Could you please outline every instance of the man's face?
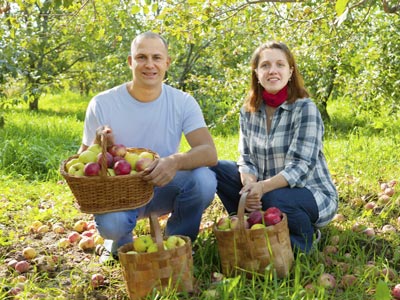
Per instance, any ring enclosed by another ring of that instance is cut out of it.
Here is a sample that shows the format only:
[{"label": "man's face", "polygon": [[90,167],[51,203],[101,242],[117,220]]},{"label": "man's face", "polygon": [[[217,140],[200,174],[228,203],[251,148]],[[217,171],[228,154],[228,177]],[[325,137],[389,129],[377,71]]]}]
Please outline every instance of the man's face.
[{"label": "man's face", "polygon": [[166,72],[170,65],[170,58],[168,55],[166,47],[160,39],[156,38],[142,38],[132,45],[131,54],[128,58],[128,62],[133,74],[133,82],[135,86],[139,86],[147,88],[151,88],[160,87],[164,79]]}]

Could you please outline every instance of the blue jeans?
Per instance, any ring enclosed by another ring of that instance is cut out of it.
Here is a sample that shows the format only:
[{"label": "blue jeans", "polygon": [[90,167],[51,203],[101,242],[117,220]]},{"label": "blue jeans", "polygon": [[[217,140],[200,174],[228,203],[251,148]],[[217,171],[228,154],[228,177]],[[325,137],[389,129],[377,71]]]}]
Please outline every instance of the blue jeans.
[{"label": "blue jeans", "polygon": [[[261,200],[263,210],[273,206],[277,207],[287,215],[291,243],[294,251],[300,250],[307,253],[311,249],[313,240],[314,230],[313,222],[314,224],[319,216],[317,204],[311,192],[305,188],[293,188],[285,187],[264,194]],[[243,187],[240,179],[240,175],[236,163],[232,161],[220,160],[217,165],[211,168],[216,174],[218,183],[217,190],[217,194],[221,200],[225,208],[229,214],[236,213],[240,198],[239,192]]]},{"label": "blue jeans", "polygon": [[133,237],[132,232],[136,225],[137,220],[149,217],[150,213],[154,212],[159,216],[170,213],[171,215],[167,222],[166,229],[166,235],[184,235],[190,237],[193,242],[197,237],[203,212],[210,204],[215,196],[217,183],[215,175],[209,168],[203,167],[188,171],[178,171],[172,181],[164,187],[155,187],[154,192],[154,196],[148,204],[139,208],[125,211],[100,214],[95,214],[94,216],[98,231],[105,240],[104,247],[115,255],[117,254],[117,250],[120,246],[133,241]]}]

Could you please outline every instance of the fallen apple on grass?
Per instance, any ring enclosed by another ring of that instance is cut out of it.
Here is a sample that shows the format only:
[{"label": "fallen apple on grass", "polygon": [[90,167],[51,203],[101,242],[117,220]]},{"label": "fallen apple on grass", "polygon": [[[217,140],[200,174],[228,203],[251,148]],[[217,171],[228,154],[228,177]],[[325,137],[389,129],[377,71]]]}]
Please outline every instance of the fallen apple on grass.
[{"label": "fallen apple on grass", "polygon": [[400,284],[396,284],[392,289],[391,293],[394,298],[396,299],[400,299]]},{"label": "fallen apple on grass", "polygon": [[23,256],[27,259],[29,260],[35,258],[37,254],[36,250],[32,247],[25,247],[22,252]]},{"label": "fallen apple on grass", "polygon": [[83,220],[79,220],[74,223],[73,230],[77,231],[77,232],[81,233],[87,229],[87,222]]},{"label": "fallen apple on grass", "polygon": [[103,286],[104,284],[105,279],[103,275],[98,273],[91,275],[91,283],[92,287],[96,288],[100,286]]},{"label": "fallen apple on grass", "polygon": [[71,244],[70,240],[67,238],[62,238],[57,242],[57,246],[60,248],[64,248],[62,249],[68,248]]},{"label": "fallen apple on grass", "polygon": [[81,235],[76,231],[72,231],[74,232],[70,232],[67,237],[70,243],[74,243],[78,242],[81,238]]},{"label": "fallen apple on grass", "polygon": [[78,246],[81,250],[89,250],[94,248],[95,247],[94,240],[92,237],[81,237],[83,238],[79,241]]},{"label": "fallen apple on grass", "polygon": [[30,265],[27,261],[23,260],[18,262],[15,265],[15,270],[20,273],[24,273],[28,271],[30,267]]},{"label": "fallen apple on grass", "polygon": [[318,284],[323,287],[327,289],[332,289],[336,287],[336,281],[335,277],[331,274],[327,273],[322,273],[318,279]]}]

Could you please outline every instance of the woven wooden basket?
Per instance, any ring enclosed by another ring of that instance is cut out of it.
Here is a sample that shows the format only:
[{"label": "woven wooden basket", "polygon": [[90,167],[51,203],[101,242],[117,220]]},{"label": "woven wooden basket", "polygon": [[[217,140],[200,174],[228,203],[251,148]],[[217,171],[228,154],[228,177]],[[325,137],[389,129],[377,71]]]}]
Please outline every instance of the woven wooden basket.
[{"label": "woven wooden basket", "polygon": [[278,224],[258,229],[246,229],[244,217],[245,202],[247,194],[243,194],[239,203],[238,212],[239,224],[238,228],[228,231],[218,230],[215,223],[213,227],[213,231],[216,237],[221,264],[222,273],[228,276],[241,272],[245,272],[249,276],[256,274],[265,274],[265,269],[270,265],[274,268],[279,278],[285,277],[289,272],[294,261],[294,257],[291,246],[287,221],[287,217],[284,213],[283,218]]},{"label": "woven wooden basket", "polygon": [[[60,167],[60,174],[64,177],[74,196],[81,211],[85,213],[98,214],[102,213],[132,209],[143,206],[149,202],[153,196],[153,185],[143,180],[140,174],[134,174],[114,176],[107,176],[106,147],[106,143],[102,143],[102,147],[103,159],[101,163],[101,172],[99,176],[76,176],[68,174],[66,168],[66,164],[71,160],[78,157],[80,155],[74,155],[63,161]],[[147,151],[153,154],[156,160],[159,158],[158,154],[151,150],[146,148],[127,148],[127,151],[138,153],[143,151]]]},{"label": "woven wooden basket", "polygon": [[157,243],[158,251],[151,253],[144,253],[128,254],[127,252],[133,250],[133,243],[129,243],[123,246],[118,249],[118,254],[121,265],[127,291],[131,300],[135,300],[140,299],[148,295],[155,290],[159,291],[172,290],[180,292],[189,292],[193,290],[193,262],[191,241],[189,237],[179,236],[185,240],[185,245],[169,250],[164,250],[163,239],[156,214],[150,215],[150,223],[153,240]]}]

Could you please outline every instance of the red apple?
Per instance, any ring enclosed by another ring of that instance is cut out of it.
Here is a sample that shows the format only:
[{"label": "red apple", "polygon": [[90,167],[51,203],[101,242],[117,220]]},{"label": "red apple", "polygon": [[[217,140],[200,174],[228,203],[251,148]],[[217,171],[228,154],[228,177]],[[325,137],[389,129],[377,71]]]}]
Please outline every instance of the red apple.
[{"label": "red apple", "polygon": [[264,212],[264,216],[265,214],[274,213],[275,213],[279,215],[282,215],[282,213],[280,209],[276,207],[270,207]]},{"label": "red apple", "polygon": [[394,191],[395,192],[393,187],[389,187],[384,190],[384,194],[388,195],[390,197],[394,195]]},{"label": "red apple", "polygon": [[100,168],[101,168],[99,163],[95,162],[89,162],[91,163],[87,163],[84,168],[84,172],[85,176],[98,176],[100,173]]},{"label": "red apple", "polygon": [[67,237],[70,243],[74,243],[80,240],[81,239],[81,235],[78,232],[74,231],[70,233],[69,233]]},{"label": "red apple", "polygon": [[113,159],[112,165],[114,166],[116,162],[121,161],[119,160],[124,160],[124,158],[120,156],[114,156]]},{"label": "red apple", "polygon": [[30,267],[30,264],[26,261],[19,261],[15,266],[15,270],[20,273],[24,273],[28,271]]},{"label": "red apple", "polygon": [[102,274],[96,273],[91,276],[91,284],[94,288],[104,285],[104,276]]},{"label": "red apple", "polygon": [[92,237],[88,237],[84,236],[79,242],[78,247],[83,250],[87,250],[92,249],[95,247],[94,240]]},{"label": "red apple", "polygon": [[261,211],[257,210],[250,213],[248,218],[247,220],[249,224],[250,228],[251,227],[255,224],[261,224],[263,221],[263,213]]},{"label": "red apple", "polygon": [[355,284],[355,283],[357,279],[355,275],[350,274],[346,274],[342,276],[341,283],[344,288],[347,288]]},{"label": "red apple", "polygon": [[400,284],[396,284],[392,289],[391,294],[392,292],[392,296],[396,299],[400,299]]},{"label": "red apple", "polygon": [[130,174],[131,170],[131,165],[126,160],[122,159],[122,160],[117,161],[114,166],[114,170],[116,175],[125,175]]},{"label": "red apple", "polygon": [[135,170],[139,172],[144,170],[154,161],[150,158],[148,157],[140,157],[137,161],[135,166]]},{"label": "red apple", "polygon": [[111,156],[119,156],[124,157],[127,151],[126,147],[124,145],[120,144],[113,144],[108,150],[109,153],[113,155]]},{"label": "red apple", "polygon": [[275,213],[266,213],[268,214],[264,214],[264,222],[266,226],[269,226],[274,225],[280,222],[282,218],[281,219],[281,214]]},{"label": "red apple", "polygon": [[[114,164],[114,160],[112,154],[108,152],[106,152],[106,156],[107,168],[112,168],[113,164]],[[100,165],[101,167],[103,154],[99,153],[97,157],[97,161]]]}]

